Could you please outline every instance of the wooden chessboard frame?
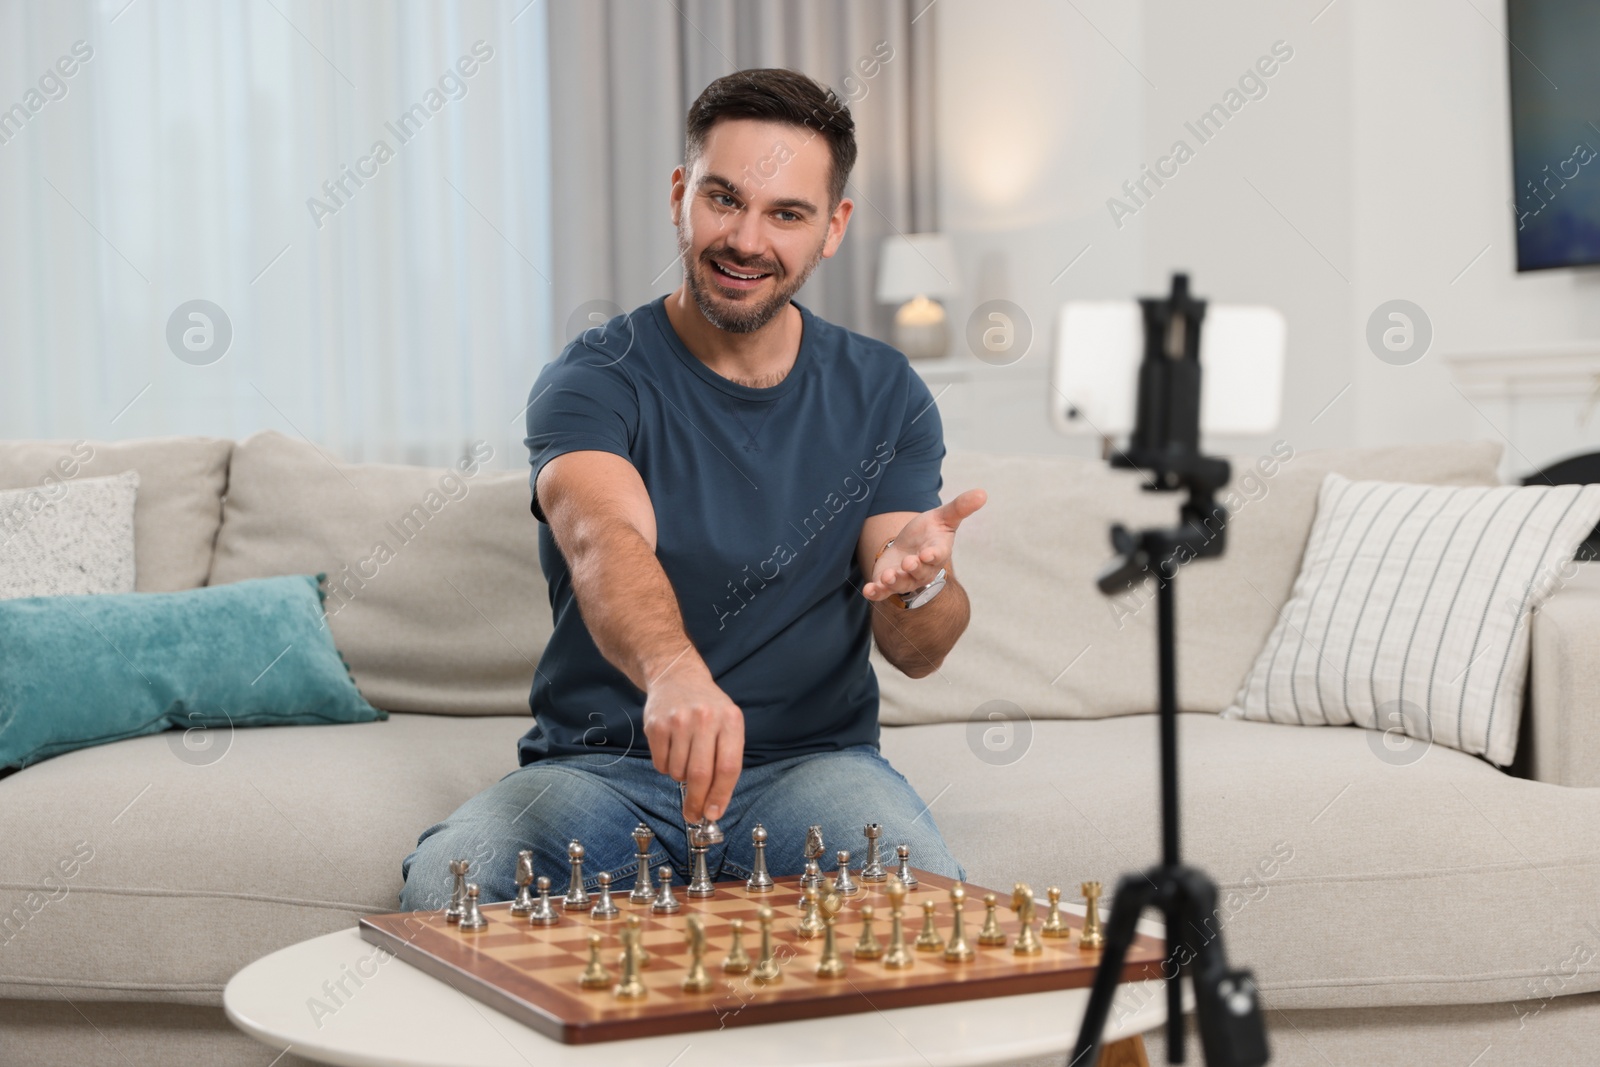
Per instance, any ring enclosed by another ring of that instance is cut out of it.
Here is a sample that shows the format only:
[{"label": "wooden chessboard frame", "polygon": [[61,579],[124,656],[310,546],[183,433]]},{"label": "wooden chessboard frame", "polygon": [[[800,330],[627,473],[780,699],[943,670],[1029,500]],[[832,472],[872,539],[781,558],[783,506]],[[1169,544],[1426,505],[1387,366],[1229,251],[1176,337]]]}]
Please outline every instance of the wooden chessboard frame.
[{"label": "wooden chessboard frame", "polygon": [[[616,919],[595,920],[586,912],[564,913],[556,926],[536,927],[509,913],[509,902],[483,906],[487,929],[467,933],[445,921],[442,910],[379,915],[360,919],[360,937],[559,1042],[579,1044],[1091,986],[1102,953],[1078,946],[1082,917],[1062,911],[1073,931],[1071,938],[1045,938],[1041,955],[1017,955],[1011,950],[1020,926],[1009,906],[1012,893],[966,884],[965,934],[978,956],[969,963],[949,963],[937,952],[917,952],[913,967],[888,971],[879,960],[854,960],[852,950],[860,929],[860,905],[873,904],[875,934],[887,945],[890,909],[884,883],[862,883],[862,892],[845,900],[836,927],[837,946],[849,969],[842,978],[824,979],[813,974],[823,938],[801,938],[795,929],[800,916],[798,878],[779,878],[773,891],[752,894],[741,881],[719,882],[714,898],[688,898],[682,885],[674,888],[683,910],[663,916],[628,900],[626,892],[613,894],[621,913]],[[576,981],[587,961],[589,932],[606,934],[603,959],[616,976],[620,934],[629,914],[639,915],[651,965],[640,973],[651,989],[641,1001],[618,1001],[609,989],[583,990]],[[745,919],[744,943],[753,960],[759,955],[760,935],[756,912],[763,904],[775,909],[774,952],[783,962],[783,981],[762,987],[745,975],[726,975],[719,967],[728,947],[728,918]],[[949,936],[951,879],[917,870],[918,885],[904,898],[904,927],[908,943],[921,928],[923,900],[935,900],[941,936]],[[716,985],[713,993],[689,994],[677,988],[688,962],[684,919],[698,913],[706,929],[705,964]],[[1139,933],[1126,956],[1121,979],[1126,982],[1160,978],[1165,942]],[[989,891],[997,894],[1000,923],[1008,937],[1003,947],[977,943]],[[1043,891],[1037,890],[1036,930],[1048,908]]]}]

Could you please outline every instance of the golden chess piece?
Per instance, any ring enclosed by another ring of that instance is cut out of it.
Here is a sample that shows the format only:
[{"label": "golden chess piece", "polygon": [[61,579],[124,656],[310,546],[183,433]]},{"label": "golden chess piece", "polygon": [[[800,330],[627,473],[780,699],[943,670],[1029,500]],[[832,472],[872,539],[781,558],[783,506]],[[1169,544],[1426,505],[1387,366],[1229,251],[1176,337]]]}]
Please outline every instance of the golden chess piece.
[{"label": "golden chess piece", "polygon": [[629,915],[621,936],[624,947],[622,955],[621,980],[613,989],[614,996],[619,999],[642,999],[648,994],[648,988],[639,976],[639,963],[635,950],[639,945],[643,933],[638,915]]},{"label": "golden chess piece", "polygon": [[752,973],[752,980],[758,984],[771,984],[781,982],[782,973],[774,952],[772,938],[772,930],[775,914],[772,908],[764,906],[757,911],[760,928],[760,958]]},{"label": "golden chess piece", "polygon": [[817,886],[809,885],[804,888],[803,915],[797,927],[797,931],[801,937],[813,938],[823,933],[825,925],[819,912],[819,902],[820,892]]},{"label": "golden chess piece", "polygon": [[1103,948],[1105,939],[1098,909],[1098,901],[1102,893],[1102,884],[1096,881],[1082,882],[1081,889],[1086,902],[1086,911],[1083,928],[1079,943],[1080,948],[1094,950]]},{"label": "golden chess piece", "polygon": [[601,961],[601,947],[603,940],[602,934],[591,932],[588,937],[589,955],[587,967],[580,978],[580,985],[586,989],[603,989],[612,985],[609,973]]},{"label": "golden chess piece", "polygon": [[[829,892],[818,901],[817,909],[821,915],[824,928],[821,956],[815,968],[815,974],[821,978],[841,978],[846,972],[846,965],[838,950],[835,930],[838,915],[843,903],[840,895],[834,892]],[[814,887],[807,891],[815,892]]]},{"label": "golden chess piece", "polygon": [[1039,931],[1040,935],[1047,938],[1070,938],[1072,932],[1064,920],[1060,909],[1061,889],[1057,886],[1049,886],[1047,890],[1049,909],[1046,918]]},{"label": "golden chess piece", "polygon": [[1017,941],[1013,948],[1013,953],[1017,955],[1029,955],[1041,953],[1043,949],[1043,944],[1035,933],[1032,924],[1035,916],[1036,902],[1031,887],[1019,882],[1014,885],[1011,907],[1019,915],[1020,929]]},{"label": "golden chess piece", "polygon": [[944,940],[937,930],[935,924],[935,917],[936,903],[932,901],[924,901],[922,905],[924,914],[922,927],[914,942],[914,946],[917,951],[940,951],[944,946]]},{"label": "golden chess piece", "polygon": [[653,958],[644,945],[642,923],[637,915],[629,915],[628,920],[629,924],[639,927],[639,936],[630,943],[626,938],[622,939],[624,947],[619,955],[618,964],[619,968],[624,967],[626,963],[626,959],[630,954],[634,959],[636,968],[641,971],[648,968]]},{"label": "golden chess piece", "polygon": [[902,881],[896,876],[891,875],[887,880],[886,891],[891,903],[891,931],[889,947],[883,959],[883,965],[890,969],[902,969],[910,967],[914,964],[916,958],[905,942],[903,920],[903,903],[908,891]]},{"label": "golden chess piece", "polygon": [[704,956],[706,944],[703,922],[699,916],[689,915],[686,920],[685,942],[690,949],[690,962],[688,971],[681,983],[681,990],[690,993],[704,993],[712,990],[713,983],[704,963]]},{"label": "golden chess piece", "polygon": [[729,922],[730,932],[730,948],[727,956],[722,963],[722,969],[725,973],[742,974],[749,972],[753,963],[743,943],[743,919],[731,918]]},{"label": "golden chess piece", "polygon": [[999,923],[997,912],[997,898],[995,894],[989,893],[983,897],[986,909],[984,923],[978,935],[978,944],[987,945],[1002,946],[1007,943],[1008,938]]},{"label": "golden chess piece", "polygon": [[863,904],[860,909],[862,920],[862,930],[852,952],[856,959],[877,959],[883,955],[883,947],[873,931],[873,923],[875,910],[871,904]]},{"label": "golden chess piece", "polygon": [[948,962],[965,962],[973,959],[976,953],[967,940],[964,931],[963,910],[966,893],[963,883],[956,882],[949,891],[953,917],[952,932],[943,952],[943,958]]}]

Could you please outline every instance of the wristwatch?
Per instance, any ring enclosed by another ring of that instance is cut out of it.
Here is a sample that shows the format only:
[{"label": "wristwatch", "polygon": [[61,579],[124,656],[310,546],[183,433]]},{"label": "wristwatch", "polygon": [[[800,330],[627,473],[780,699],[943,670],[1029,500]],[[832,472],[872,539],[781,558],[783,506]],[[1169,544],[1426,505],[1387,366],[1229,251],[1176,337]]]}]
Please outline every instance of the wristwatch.
[{"label": "wristwatch", "polygon": [[[907,593],[896,593],[905,608],[909,610],[921,607],[933,599],[946,585],[946,568],[941,568],[937,574],[926,584]],[[874,565],[894,542],[892,538],[887,541],[874,558]]]}]

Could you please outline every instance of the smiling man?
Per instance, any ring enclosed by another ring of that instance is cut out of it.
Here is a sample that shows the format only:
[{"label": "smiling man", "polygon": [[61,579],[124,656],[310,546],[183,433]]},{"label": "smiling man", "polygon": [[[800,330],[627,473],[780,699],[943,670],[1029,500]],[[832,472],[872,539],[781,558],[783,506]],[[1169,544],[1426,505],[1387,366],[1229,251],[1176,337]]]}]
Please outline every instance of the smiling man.
[{"label": "smiling man", "polygon": [[635,825],[651,829],[651,864],[671,863],[680,883],[691,875],[686,823],[716,819],[725,836],[706,856],[713,880],[750,876],[755,825],[765,826],[772,874],[800,873],[808,825],[822,827],[827,871],[842,847],[861,865],[864,824],[880,823],[886,863],[895,845],[909,844],[913,865],[955,878],[966,873],[944,844],[928,805],[878,751],[878,682],[868,658],[872,641],[896,668],[916,678],[935,672],[967,624],[970,609],[951,560],[956,527],[986,500],[975,488],[941,505],[942,422],[926,386],[894,348],[823,321],[792,299],[815,268],[840,249],[854,204],[842,194],[856,155],[853,119],[836,95],[795,71],[761,68],[723,77],[704,89],[687,116],[684,164],[672,172],[670,207],[682,254],[683,282],[675,291],[583,333],[538,375],[527,412],[533,502],[555,627],[534,676],[530,703],[537,722],[519,743],[519,767],[426,832],[404,864],[406,908],[440,907],[450,888],[449,860],[468,858],[486,901],[511,897],[518,851],[532,850],[534,869],[564,887],[570,840],[583,842],[590,890],[601,870],[626,887],[636,876]]}]

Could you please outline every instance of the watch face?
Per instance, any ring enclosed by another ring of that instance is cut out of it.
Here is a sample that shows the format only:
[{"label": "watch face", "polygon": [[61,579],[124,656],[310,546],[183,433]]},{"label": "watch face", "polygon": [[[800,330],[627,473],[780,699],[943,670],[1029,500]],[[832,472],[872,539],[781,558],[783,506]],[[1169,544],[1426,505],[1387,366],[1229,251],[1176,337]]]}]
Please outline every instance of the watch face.
[{"label": "watch face", "polygon": [[931,600],[946,584],[945,571],[943,567],[931,582],[910,594],[902,594],[902,600],[907,610],[919,607]]}]

